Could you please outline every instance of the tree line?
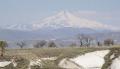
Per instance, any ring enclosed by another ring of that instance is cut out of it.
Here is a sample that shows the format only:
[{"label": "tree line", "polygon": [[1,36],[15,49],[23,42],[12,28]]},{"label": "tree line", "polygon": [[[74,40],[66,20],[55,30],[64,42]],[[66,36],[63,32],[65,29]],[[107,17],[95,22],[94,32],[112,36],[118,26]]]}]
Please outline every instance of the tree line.
[{"label": "tree line", "polygon": [[[57,47],[56,43],[54,41],[50,41],[48,42],[45,40],[39,40],[41,41],[36,41],[36,43],[33,43],[33,47],[36,48],[41,48],[46,46],[47,45],[49,47]],[[21,42],[17,42],[16,45],[18,46],[22,49],[23,48],[27,45],[24,41],[19,41]]]},{"label": "tree line", "polygon": [[[0,56],[3,57],[5,52],[5,48],[9,46],[8,45],[7,41],[0,40]],[[36,48],[39,48],[44,47],[47,43],[47,41],[43,40],[42,40],[38,42],[33,45],[35,49]],[[18,45],[21,49],[25,47],[27,44],[23,41],[19,41],[21,42],[17,42],[16,45]],[[57,47],[57,46],[54,41],[49,41],[48,43],[48,47]]]},{"label": "tree line", "polygon": [[108,46],[116,44],[115,43],[115,41],[111,38],[107,38],[102,41],[95,40],[97,39],[93,36],[83,34],[79,34],[77,37],[79,41],[80,47],[87,46],[85,47],[89,47],[92,43],[94,41],[95,41],[97,46]]},{"label": "tree line", "polygon": [[[93,40],[95,40],[94,37],[93,37],[89,35],[82,35],[84,34],[80,35],[79,34],[78,39],[79,39],[80,47],[90,47]],[[46,43],[48,47],[57,47],[57,45],[54,41],[50,41],[48,42],[44,40],[42,40],[37,42],[32,46],[35,48],[41,48],[45,46],[46,46]],[[116,44],[115,43],[113,39],[108,38],[107,40],[106,38],[102,44],[100,41],[96,41],[96,44],[99,46],[103,46],[101,45],[108,46]],[[3,56],[5,52],[5,48],[9,46],[8,45],[7,41],[5,41],[1,40],[0,43],[0,56]],[[17,42],[16,45],[18,45],[21,49],[25,47],[27,44],[23,41],[19,41],[21,42]],[[73,43],[72,42],[71,46],[75,46],[77,44]]]}]

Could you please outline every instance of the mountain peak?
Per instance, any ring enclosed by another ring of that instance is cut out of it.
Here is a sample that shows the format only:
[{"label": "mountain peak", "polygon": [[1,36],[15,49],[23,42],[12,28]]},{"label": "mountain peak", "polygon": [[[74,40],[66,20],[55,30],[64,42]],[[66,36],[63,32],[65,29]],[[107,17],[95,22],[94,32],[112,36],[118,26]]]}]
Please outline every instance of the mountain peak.
[{"label": "mountain peak", "polygon": [[79,17],[75,15],[68,11],[62,11],[58,12],[58,13],[54,15],[41,20],[33,25],[33,27],[37,29],[46,28],[46,27],[49,28],[56,28],[54,29],[59,28],[66,27],[81,28],[87,28],[94,29],[98,29],[101,30],[99,29],[105,30],[103,29],[107,30],[105,29],[110,30],[117,30],[119,29],[110,25],[104,24],[103,24],[99,22],[95,21],[82,18]]},{"label": "mountain peak", "polygon": [[60,11],[56,14],[59,15],[66,15],[71,14],[69,11],[65,10],[64,11]]},{"label": "mountain peak", "polygon": [[23,25],[25,24],[21,25],[22,24],[18,25],[20,24],[9,26],[5,27],[8,29],[23,30],[21,29],[26,30],[37,30],[47,28],[51,28],[55,29],[67,27],[78,28],[86,28],[96,30],[115,30],[113,31],[119,30],[119,29],[113,26],[105,24],[95,21],[82,18],[79,17],[75,15],[71,12],[64,10],[66,11],[60,11],[56,14],[52,16],[47,17],[36,22],[31,24],[29,24],[25,25],[27,24]]},{"label": "mountain peak", "polygon": [[59,11],[58,13],[59,15],[63,15],[67,13],[67,11]]}]

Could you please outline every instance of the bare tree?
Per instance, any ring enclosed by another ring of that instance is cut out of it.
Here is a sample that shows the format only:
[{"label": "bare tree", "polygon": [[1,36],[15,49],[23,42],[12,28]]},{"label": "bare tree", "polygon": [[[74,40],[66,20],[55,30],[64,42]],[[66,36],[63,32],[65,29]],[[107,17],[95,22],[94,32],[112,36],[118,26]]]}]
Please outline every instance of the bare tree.
[{"label": "bare tree", "polygon": [[54,41],[50,41],[48,44],[48,47],[57,47],[57,46]]},{"label": "bare tree", "polygon": [[15,43],[22,49],[25,45],[26,47],[26,43],[22,41],[20,42]]},{"label": "bare tree", "polygon": [[80,43],[80,47],[84,46],[83,45],[83,37],[84,35],[83,34],[79,34],[78,37]]},{"label": "bare tree", "polygon": [[87,47],[91,45],[91,43],[94,38],[92,36],[88,35],[87,35],[82,34],[78,36],[78,38],[80,42],[80,47],[83,46],[87,46]]},{"label": "bare tree", "polygon": [[97,46],[100,46],[98,47],[102,46],[102,43],[100,41],[97,41]]},{"label": "bare tree", "polygon": [[35,48],[39,48],[44,46],[47,42],[48,41],[43,40],[39,42],[37,42],[34,46]]}]

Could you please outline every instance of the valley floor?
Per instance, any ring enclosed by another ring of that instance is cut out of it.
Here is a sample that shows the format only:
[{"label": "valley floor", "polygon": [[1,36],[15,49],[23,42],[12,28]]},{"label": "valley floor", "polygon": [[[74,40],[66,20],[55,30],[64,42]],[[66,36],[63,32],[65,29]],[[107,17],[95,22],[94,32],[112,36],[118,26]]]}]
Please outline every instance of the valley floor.
[{"label": "valley floor", "polygon": [[[63,68],[59,66],[59,64],[61,61],[62,60],[66,58],[68,59],[75,58],[72,60],[76,60],[75,57],[91,52],[98,51],[106,50],[110,50],[110,54],[109,52],[105,57],[104,55],[105,63],[103,65],[102,69],[106,69],[107,68],[111,65],[112,65],[112,61],[116,58],[118,58],[120,55],[120,54],[118,54],[120,51],[120,47],[118,46],[113,46],[109,47],[94,47],[86,48],[88,47],[74,48],[75,47],[71,48],[40,48],[34,49],[36,48],[32,49],[34,48],[26,49],[7,49],[5,53],[5,57],[10,57],[5,59],[8,60],[9,60],[13,57],[15,57],[20,60],[16,61],[20,64],[18,64],[18,67],[20,67],[16,69],[26,69],[26,67],[29,68],[29,66],[27,65],[31,64],[31,66],[33,65],[37,65],[38,66],[34,66],[30,68],[32,69],[36,69],[40,64],[40,68],[42,64],[42,68],[53,69],[61,69]],[[116,57],[114,59],[110,59],[110,56],[113,55],[114,53]],[[23,63],[20,63],[18,62],[22,62]],[[20,59],[21,57],[23,59]],[[24,60],[26,61],[23,61]],[[23,67],[25,68],[22,68]]]}]

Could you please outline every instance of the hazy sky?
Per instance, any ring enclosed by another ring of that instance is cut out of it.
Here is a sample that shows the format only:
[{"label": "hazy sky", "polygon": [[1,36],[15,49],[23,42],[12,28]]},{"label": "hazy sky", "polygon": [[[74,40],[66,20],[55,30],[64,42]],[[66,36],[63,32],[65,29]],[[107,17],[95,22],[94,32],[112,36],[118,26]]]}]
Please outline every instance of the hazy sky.
[{"label": "hazy sky", "polygon": [[31,23],[37,20],[38,20],[43,17],[49,16],[55,13],[55,12],[63,10],[74,11],[74,12],[79,11],[81,17],[82,17],[86,18],[91,19],[102,22],[103,23],[114,24],[112,25],[120,26],[120,0],[0,0],[0,25],[4,24],[8,24],[23,23],[23,24],[26,23]]}]

